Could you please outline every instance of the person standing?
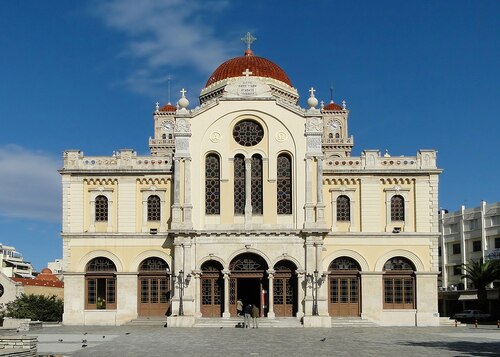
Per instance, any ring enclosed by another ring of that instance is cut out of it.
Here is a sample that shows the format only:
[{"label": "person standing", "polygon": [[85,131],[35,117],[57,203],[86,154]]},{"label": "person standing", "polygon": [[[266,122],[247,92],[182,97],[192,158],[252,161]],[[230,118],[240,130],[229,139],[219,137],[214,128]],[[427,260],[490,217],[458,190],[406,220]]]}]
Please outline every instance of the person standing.
[{"label": "person standing", "polygon": [[237,307],[236,305],[237,312],[237,316],[242,316],[243,312],[243,304],[240,298],[239,300],[238,298],[237,303]]},{"label": "person standing", "polygon": [[253,324],[253,328],[258,328],[258,319],[260,316],[260,311],[258,307],[254,304],[251,311],[252,320]]},{"label": "person standing", "polygon": [[249,328],[250,323],[250,319],[252,312],[252,306],[253,305],[249,304],[245,307],[244,314],[244,326],[245,328]]}]

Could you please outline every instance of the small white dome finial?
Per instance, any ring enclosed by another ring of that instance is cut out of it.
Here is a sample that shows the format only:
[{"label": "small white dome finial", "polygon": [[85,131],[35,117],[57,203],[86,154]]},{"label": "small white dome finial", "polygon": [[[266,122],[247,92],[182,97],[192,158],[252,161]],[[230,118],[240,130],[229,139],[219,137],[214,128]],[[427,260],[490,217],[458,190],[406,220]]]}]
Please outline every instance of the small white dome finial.
[{"label": "small white dome finial", "polygon": [[343,110],[346,110],[346,102],[344,99],[342,102],[342,106]]},{"label": "small white dome finial", "polygon": [[180,92],[182,96],[178,101],[177,104],[180,108],[185,110],[189,105],[189,102],[187,98],[185,97],[186,91],[183,87],[182,90]]},{"label": "small white dome finial", "polygon": [[315,98],[314,94],[315,90],[312,86],[310,90],[309,89],[310,95],[310,96],[307,101],[307,105],[308,104],[310,108],[313,108],[317,106],[318,105],[318,101],[317,98]]},{"label": "small white dome finial", "polygon": [[159,102],[156,102],[156,112],[160,111],[159,110]]}]

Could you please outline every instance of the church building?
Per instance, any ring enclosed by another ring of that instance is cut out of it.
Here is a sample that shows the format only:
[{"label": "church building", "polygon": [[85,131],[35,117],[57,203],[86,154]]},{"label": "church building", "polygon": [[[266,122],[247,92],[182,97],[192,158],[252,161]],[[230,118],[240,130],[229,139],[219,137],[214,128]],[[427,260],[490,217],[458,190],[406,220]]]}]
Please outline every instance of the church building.
[{"label": "church building", "polygon": [[254,38],[247,33],[245,54],[222,63],[212,74],[199,94],[199,106],[191,106],[183,89],[176,105],[157,106],[153,114],[153,135],[149,139],[150,155],[140,156],[132,149],[120,149],[109,156],[86,156],[79,150],[66,150],[61,171],[63,196],[62,228],[64,283],[64,325],[121,325],[140,318],[164,318],[169,327],[194,326],[205,318],[235,318],[238,299],[258,307],[263,319],[295,318],[306,327],[329,327],[337,317],[366,320],[379,325],[430,326],[439,325],[437,286],[438,270],[438,178],[441,171],[436,165],[436,151],[421,149],[413,156],[392,157],[377,150],[363,150],[359,156],[351,156],[354,140],[349,130],[349,111],[345,102],[320,104],[311,87],[306,109],[299,105],[299,94],[287,73],[272,61],[255,55],[251,47]]}]

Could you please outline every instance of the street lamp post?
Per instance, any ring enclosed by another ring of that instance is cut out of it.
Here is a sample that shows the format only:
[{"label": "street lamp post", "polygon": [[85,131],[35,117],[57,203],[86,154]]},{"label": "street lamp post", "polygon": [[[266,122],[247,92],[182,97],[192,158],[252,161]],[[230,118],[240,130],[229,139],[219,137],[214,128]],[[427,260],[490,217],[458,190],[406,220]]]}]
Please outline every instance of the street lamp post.
[{"label": "street lamp post", "polygon": [[318,288],[322,283],[324,278],[324,274],[323,273],[320,277],[318,270],[314,270],[313,274],[307,274],[306,276],[309,283],[312,289],[313,304],[312,307],[312,315],[315,316],[319,315],[318,308]]},{"label": "street lamp post", "polygon": [[179,288],[179,316],[184,316],[183,303],[184,290],[189,284],[191,277],[190,273],[185,276],[184,275],[184,271],[180,270],[176,280],[178,288]]}]

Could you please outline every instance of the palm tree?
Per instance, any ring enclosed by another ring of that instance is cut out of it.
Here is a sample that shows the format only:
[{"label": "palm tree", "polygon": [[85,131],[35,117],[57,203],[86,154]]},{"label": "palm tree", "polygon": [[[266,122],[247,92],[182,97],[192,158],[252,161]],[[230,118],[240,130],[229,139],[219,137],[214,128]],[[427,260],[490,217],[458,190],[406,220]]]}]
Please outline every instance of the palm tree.
[{"label": "palm tree", "polygon": [[471,260],[466,264],[462,264],[463,270],[466,273],[462,275],[462,278],[466,278],[471,280],[477,290],[478,301],[480,309],[485,310],[487,309],[487,293],[486,288],[494,281],[500,278],[500,262],[495,260],[491,260],[484,262],[480,259],[478,260]]}]

